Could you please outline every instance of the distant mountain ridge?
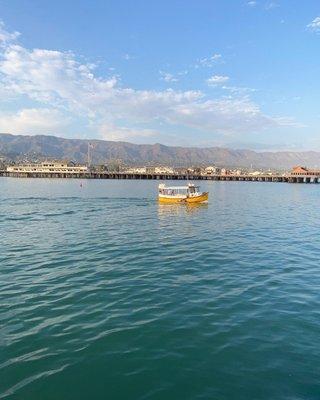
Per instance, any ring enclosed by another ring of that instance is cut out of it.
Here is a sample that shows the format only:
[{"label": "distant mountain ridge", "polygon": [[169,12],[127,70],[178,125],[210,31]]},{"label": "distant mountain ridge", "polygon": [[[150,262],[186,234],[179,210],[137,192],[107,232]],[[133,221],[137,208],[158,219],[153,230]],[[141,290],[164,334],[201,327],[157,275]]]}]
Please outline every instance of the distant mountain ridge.
[{"label": "distant mountain ridge", "polygon": [[250,150],[236,150],[219,147],[204,148],[172,146],[167,146],[160,144],[134,144],[126,142],[120,142],[99,140],[69,139],[53,136],[39,135],[31,136],[4,134],[0,134],[0,157],[5,157],[14,160],[19,160],[26,158],[33,160],[41,158],[69,159],[84,164],[87,160],[88,142],[92,143],[92,162],[96,164],[103,164],[115,160],[120,160],[127,165],[148,165],[157,164],[177,166],[213,165],[231,167],[250,167],[251,165],[255,168],[290,169],[296,165],[304,165],[311,168],[320,167],[320,152],[311,151],[301,152],[284,151],[278,152],[258,152]]}]

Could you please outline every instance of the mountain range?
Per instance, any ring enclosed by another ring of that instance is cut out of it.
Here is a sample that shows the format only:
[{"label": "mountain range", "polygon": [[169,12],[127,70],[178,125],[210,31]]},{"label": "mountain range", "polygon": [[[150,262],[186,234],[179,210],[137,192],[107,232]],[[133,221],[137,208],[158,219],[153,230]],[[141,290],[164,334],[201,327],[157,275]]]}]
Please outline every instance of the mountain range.
[{"label": "mountain range", "polygon": [[258,152],[250,150],[240,150],[218,147],[203,148],[170,146],[159,144],[136,144],[124,142],[78,139],[68,139],[54,136],[40,135],[29,136],[23,135],[0,134],[0,157],[10,160],[17,161],[25,160],[34,161],[47,158],[54,159],[67,159],[82,163],[87,162],[88,144],[90,143],[90,151],[93,164],[104,164],[116,161],[129,165],[153,165],[188,166],[213,165],[231,167],[245,167],[283,169],[290,169],[296,165],[302,165],[313,168],[320,167],[320,152],[311,151],[299,152],[288,151],[270,152]]}]

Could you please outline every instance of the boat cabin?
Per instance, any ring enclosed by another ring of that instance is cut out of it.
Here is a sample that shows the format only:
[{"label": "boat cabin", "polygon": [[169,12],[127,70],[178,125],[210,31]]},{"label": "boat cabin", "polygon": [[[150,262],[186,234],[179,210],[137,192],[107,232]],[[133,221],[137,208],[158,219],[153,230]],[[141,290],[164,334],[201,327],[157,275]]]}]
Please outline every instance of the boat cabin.
[{"label": "boat cabin", "polygon": [[191,196],[197,194],[199,191],[199,186],[195,186],[194,184],[189,184],[186,186],[177,186],[167,187],[163,184],[159,184],[159,193],[160,195],[169,196]]}]

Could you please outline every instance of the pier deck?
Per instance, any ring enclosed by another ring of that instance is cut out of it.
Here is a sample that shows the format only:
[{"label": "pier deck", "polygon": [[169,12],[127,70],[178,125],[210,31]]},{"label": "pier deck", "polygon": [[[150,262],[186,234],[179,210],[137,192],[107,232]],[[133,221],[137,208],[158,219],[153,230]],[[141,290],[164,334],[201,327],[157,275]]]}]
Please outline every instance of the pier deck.
[{"label": "pier deck", "polygon": [[192,180],[215,181],[237,181],[260,182],[271,182],[294,183],[320,183],[320,176],[292,176],[289,174],[284,176],[268,175],[261,175],[257,176],[247,175],[211,175],[189,174],[166,174],[144,173],[139,174],[135,173],[117,172],[95,172],[97,171],[82,173],[53,173],[25,172],[11,172],[0,170],[0,176],[5,177],[32,178],[62,178],[85,179],[124,179],[128,180],[132,179],[139,180]]}]

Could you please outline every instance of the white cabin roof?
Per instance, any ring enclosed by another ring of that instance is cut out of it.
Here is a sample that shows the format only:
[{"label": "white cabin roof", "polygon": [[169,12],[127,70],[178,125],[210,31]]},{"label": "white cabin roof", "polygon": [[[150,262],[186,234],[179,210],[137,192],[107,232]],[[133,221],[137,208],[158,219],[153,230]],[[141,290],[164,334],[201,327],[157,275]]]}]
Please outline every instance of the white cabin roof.
[{"label": "white cabin roof", "polygon": [[182,191],[182,189],[185,190],[189,189],[189,187],[187,186],[166,186],[162,188],[164,189],[177,190],[181,189]]},{"label": "white cabin roof", "polygon": [[190,184],[187,186],[167,186],[164,184],[159,184],[159,189],[163,189],[176,190],[187,190],[191,188],[197,188],[200,186],[196,186],[192,184]]}]

